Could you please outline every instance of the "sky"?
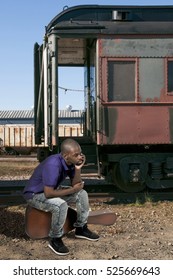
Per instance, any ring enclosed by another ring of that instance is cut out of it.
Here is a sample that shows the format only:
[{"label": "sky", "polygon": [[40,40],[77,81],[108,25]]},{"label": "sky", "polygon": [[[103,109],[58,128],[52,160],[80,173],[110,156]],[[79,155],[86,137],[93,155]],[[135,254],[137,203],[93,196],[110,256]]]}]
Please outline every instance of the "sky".
[{"label": "sky", "polygon": [[[139,1],[129,0],[106,0],[85,1],[71,0],[31,0],[0,0],[0,27],[1,31],[0,40],[0,110],[29,110],[33,108],[34,100],[33,50],[35,42],[42,44],[45,30],[45,28],[54,17],[63,10],[64,6],[72,7],[72,6],[89,4],[110,5],[173,5],[173,0],[143,0]],[[78,70],[66,72],[62,70],[59,73],[59,86],[69,89],[72,89],[72,91],[59,90],[59,109],[65,109],[70,104],[74,110],[84,109],[83,86],[83,72],[79,68]]]}]

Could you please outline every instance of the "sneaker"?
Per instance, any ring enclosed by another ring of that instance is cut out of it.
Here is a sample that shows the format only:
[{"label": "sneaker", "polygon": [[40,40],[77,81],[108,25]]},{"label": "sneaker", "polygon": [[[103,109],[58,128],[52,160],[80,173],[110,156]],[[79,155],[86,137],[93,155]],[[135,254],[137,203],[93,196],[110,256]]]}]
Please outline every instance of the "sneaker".
[{"label": "sneaker", "polygon": [[97,233],[92,232],[87,228],[87,224],[86,224],[82,227],[76,227],[75,233],[75,237],[78,238],[86,239],[92,241],[97,241],[99,239],[99,235],[95,234]]},{"label": "sneaker", "polygon": [[53,252],[59,255],[65,255],[69,254],[69,250],[68,249],[64,244],[61,238],[52,238],[50,241],[49,245],[48,245],[50,249],[52,249]]}]

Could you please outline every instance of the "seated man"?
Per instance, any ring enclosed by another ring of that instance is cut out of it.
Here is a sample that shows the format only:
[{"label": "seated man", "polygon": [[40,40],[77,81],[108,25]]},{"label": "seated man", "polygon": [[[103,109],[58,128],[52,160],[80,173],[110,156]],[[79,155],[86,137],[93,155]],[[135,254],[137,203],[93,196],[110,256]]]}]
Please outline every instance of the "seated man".
[{"label": "seated man", "polygon": [[[63,227],[67,216],[68,204],[70,202],[75,202],[77,210],[77,220],[75,224],[75,237],[93,241],[97,241],[100,238],[97,234],[90,231],[87,226],[87,221],[89,213],[89,204],[87,192],[83,189],[84,185],[81,179],[81,169],[85,162],[85,157],[81,152],[81,148],[79,144],[72,139],[65,139],[61,145],[61,152],[58,154],[52,155],[47,158],[36,167],[24,190],[24,197],[29,205],[43,211],[50,211],[52,214],[51,228],[49,234],[50,239],[49,246],[57,255],[67,255],[69,251],[62,241],[63,231]],[[71,180],[71,186],[62,187],[61,184],[68,175]]]}]

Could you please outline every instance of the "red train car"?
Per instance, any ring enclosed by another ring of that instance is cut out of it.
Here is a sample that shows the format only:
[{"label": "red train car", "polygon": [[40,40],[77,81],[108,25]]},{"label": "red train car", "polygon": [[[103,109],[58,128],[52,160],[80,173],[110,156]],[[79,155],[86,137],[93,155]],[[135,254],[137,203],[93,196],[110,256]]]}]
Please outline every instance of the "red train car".
[{"label": "red train car", "polygon": [[83,136],[77,139],[86,151],[90,151],[88,162],[92,161],[98,165],[98,170],[121,189],[130,192],[138,192],[147,188],[158,189],[173,188],[173,182],[173,42],[173,6],[113,6],[83,5],[66,9],[59,14],[47,25],[43,45],[36,43],[34,48],[35,98],[35,114],[36,144],[45,143],[53,152],[57,150],[62,140],[57,131],[57,119],[59,87],[58,71],[60,67],[84,67],[85,114],[82,120],[84,128]]}]

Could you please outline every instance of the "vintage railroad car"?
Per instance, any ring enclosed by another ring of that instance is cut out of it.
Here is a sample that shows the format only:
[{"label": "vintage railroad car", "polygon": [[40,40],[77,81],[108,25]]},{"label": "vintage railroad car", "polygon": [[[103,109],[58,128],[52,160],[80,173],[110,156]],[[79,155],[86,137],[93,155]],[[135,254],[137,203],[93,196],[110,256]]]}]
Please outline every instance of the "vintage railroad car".
[{"label": "vintage railroad car", "polygon": [[77,139],[87,154],[87,162],[97,164],[99,173],[105,176],[121,189],[128,192],[138,192],[146,188],[157,189],[173,188],[173,182],[173,6],[118,6],[82,5],[64,9],[61,13],[54,17],[46,27],[44,39],[42,44],[35,43],[34,50],[34,69],[35,115],[36,143],[40,144],[44,142],[44,146],[53,152],[57,152],[63,138],[58,135],[57,124],[59,85],[58,72],[60,67],[84,67],[84,80],[85,100],[84,131],[83,136]]}]

